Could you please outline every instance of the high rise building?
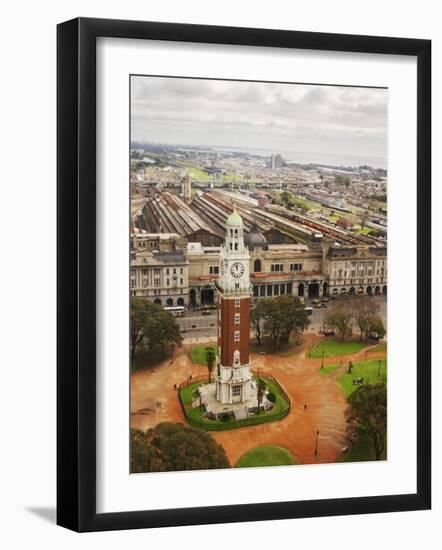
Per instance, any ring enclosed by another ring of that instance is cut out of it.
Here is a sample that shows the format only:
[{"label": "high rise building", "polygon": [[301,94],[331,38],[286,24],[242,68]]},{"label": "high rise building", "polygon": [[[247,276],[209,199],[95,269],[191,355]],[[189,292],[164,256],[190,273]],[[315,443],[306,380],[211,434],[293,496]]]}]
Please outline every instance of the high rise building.
[{"label": "high rise building", "polygon": [[270,161],[270,165],[271,169],[278,169],[282,168],[283,164],[283,162],[282,158],[280,154],[274,154],[276,155],[271,155]]}]

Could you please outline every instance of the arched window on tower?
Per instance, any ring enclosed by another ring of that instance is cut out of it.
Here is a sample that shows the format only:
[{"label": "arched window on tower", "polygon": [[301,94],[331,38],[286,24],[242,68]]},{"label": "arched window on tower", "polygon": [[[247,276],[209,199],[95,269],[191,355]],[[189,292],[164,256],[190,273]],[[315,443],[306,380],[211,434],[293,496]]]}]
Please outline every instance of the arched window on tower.
[{"label": "arched window on tower", "polygon": [[254,262],[254,272],[261,272],[261,261],[260,259],[256,259]]},{"label": "arched window on tower", "polygon": [[238,350],[234,351],[233,360],[234,365],[236,366],[240,365],[240,352],[241,351]]}]

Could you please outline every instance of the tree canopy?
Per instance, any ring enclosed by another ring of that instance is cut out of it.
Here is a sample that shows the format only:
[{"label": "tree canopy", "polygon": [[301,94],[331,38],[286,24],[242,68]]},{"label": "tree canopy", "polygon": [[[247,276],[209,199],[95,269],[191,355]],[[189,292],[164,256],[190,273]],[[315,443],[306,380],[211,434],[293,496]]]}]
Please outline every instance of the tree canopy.
[{"label": "tree canopy", "polygon": [[230,467],[224,448],[217,443],[211,435],[201,430],[178,423],[163,422],[145,432],[133,429],[131,431],[131,454],[130,467],[131,473],[193,470],[226,468]]},{"label": "tree canopy", "polygon": [[215,350],[213,346],[209,346],[205,348],[205,357],[208,370],[208,382],[210,385],[211,381],[211,375],[213,371],[215,364],[216,358],[217,358]]},{"label": "tree canopy", "polygon": [[180,334],[179,327],[172,315],[161,307],[161,306],[142,299],[131,299],[131,322],[130,326],[131,348],[131,359],[135,358],[135,353],[140,346],[144,345],[148,351],[154,354],[165,355],[169,354],[174,348],[182,342],[182,338]]},{"label": "tree canopy", "polygon": [[387,393],[385,384],[381,383],[371,385],[363,385],[356,389],[348,398],[348,407],[345,413],[346,420],[350,431],[361,430],[369,436],[373,444],[375,452],[376,460],[379,460],[385,448],[387,425]]},{"label": "tree canopy", "polygon": [[284,295],[274,298],[262,298],[257,304],[252,311],[252,324],[255,330],[256,335],[259,345],[263,335],[268,337],[273,345],[274,349],[278,349],[282,343],[288,342],[292,333],[300,334],[309,325],[310,321],[303,305],[298,298],[291,295]]},{"label": "tree canopy", "polygon": [[379,305],[368,296],[341,296],[336,299],[331,306],[324,318],[325,325],[336,330],[342,339],[344,339],[352,334],[353,325],[359,329],[361,341],[368,338],[371,332],[376,332],[382,338],[386,333],[382,319],[378,316]]}]

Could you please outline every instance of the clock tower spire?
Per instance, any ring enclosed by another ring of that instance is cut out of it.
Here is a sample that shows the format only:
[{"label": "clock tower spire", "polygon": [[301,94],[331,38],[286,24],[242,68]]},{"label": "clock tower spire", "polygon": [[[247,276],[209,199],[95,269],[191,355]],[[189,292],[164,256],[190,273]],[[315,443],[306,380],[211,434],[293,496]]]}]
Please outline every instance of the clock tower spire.
[{"label": "clock tower spire", "polygon": [[250,320],[250,304],[251,288],[249,272],[249,264],[250,258],[248,249],[244,244],[244,233],[243,220],[235,208],[226,221],[226,235],[225,244],[221,247],[220,258],[220,273],[217,285],[219,291],[218,308],[218,360],[216,382],[216,399],[222,403],[231,404],[244,402],[252,398],[252,383],[249,359]]}]

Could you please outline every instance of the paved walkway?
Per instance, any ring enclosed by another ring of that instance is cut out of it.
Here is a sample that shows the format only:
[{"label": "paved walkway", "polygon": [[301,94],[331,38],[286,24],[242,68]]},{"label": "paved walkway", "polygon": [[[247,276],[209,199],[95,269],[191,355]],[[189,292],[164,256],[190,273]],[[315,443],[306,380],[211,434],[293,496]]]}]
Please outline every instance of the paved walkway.
[{"label": "paved walkway", "polygon": [[[262,375],[270,374],[276,378],[290,397],[292,405],[289,415],[281,421],[221,432],[210,432],[224,448],[232,467],[245,452],[256,446],[272,444],[288,448],[301,464],[335,462],[341,455],[341,450],[345,443],[346,426],[344,416],[346,401],[335,381],[336,376],[320,374],[321,359],[310,359],[304,356],[310,344],[308,335],[303,345],[295,355],[283,357],[272,355],[251,354],[251,361],[254,371]],[[177,394],[172,385],[182,383],[191,374],[197,378],[208,375],[206,367],[192,364],[185,349],[181,349],[173,360],[168,360],[152,369],[141,369],[132,374],[131,395],[131,426],[144,430],[164,421],[185,422]],[[365,349],[357,353],[344,356],[344,369],[348,362],[365,360]],[[382,352],[369,353],[369,359],[385,358],[386,354]],[[316,430],[319,430],[318,455],[314,455]],[[326,358],[326,365],[338,362],[340,358]]]}]

